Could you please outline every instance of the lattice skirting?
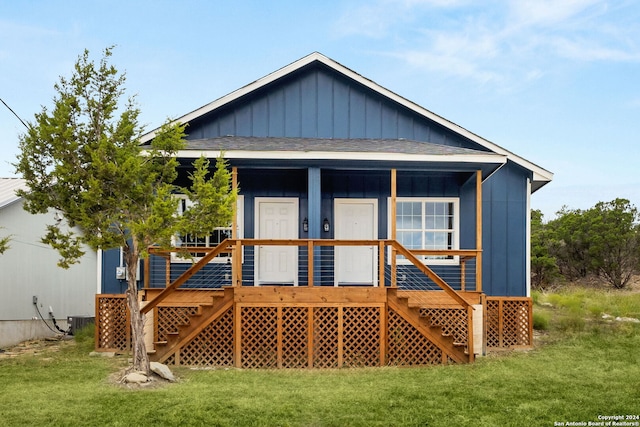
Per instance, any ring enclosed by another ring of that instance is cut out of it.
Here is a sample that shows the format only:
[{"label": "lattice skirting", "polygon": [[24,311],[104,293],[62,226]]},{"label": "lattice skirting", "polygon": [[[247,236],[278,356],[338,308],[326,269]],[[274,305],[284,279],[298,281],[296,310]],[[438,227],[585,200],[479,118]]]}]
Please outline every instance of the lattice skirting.
[{"label": "lattice skirting", "polygon": [[101,294],[96,296],[96,349],[103,351],[126,351],[130,349],[130,320],[127,307],[126,298],[124,295]]},{"label": "lattice skirting", "polygon": [[155,315],[157,320],[157,324],[155,330],[155,341],[165,341],[167,338],[167,333],[177,332],[177,325],[188,323],[189,317],[197,314],[198,306],[160,306],[155,309]]},{"label": "lattice skirting", "polygon": [[382,307],[260,307],[249,306],[240,308],[241,318],[241,368],[304,368],[309,367],[322,368],[372,366],[380,365],[381,346],[380,329]]},{"label": "lattice skirting", "polygon": [[[230,309],[221,317],[209,325],[191,341],[166,360],[168,364],[226,367],[237,366],[250,369],[263,368],[330,368],[379,366],[384,365],[405,366],[443,363],[442,351],[399,315],[391,310],[386,315],[384,306],[291,307],[285,306],[239,306],[236,310]],[[240,345],[236,346],[234,339],[234,313],[240,313]],[[384,343],[381,328],[386,319],[388,338]],[[240,354],[239,366],[235,362],[234,353],[239,346]]]},{"label": "lattice skirting", "polygon": [[442,350],[426,338],[407,321],[400,315],[391,309],[388,314],[389,321],[388,334],[388,364],[396,366],[409,366],[414,365],[437,364],[442,363]]},{"label": "lattice skirting", "polygon": [[[282,305],[265,306],[236,304],[218,316],[189,341],[170,355],[164,363],[197,366],[259,368],[327,368],[379,366],[385,365],[406,366],[443,363],[442,351],[398,313],[380,303],[371,305],[327,305],[292,306]],[[96,350],[109,351],[127,351],[130,345],[130,328],[124,295],[98,295],[96,299]],[[508,321],[496,322],[502,329],[502,343],[510,343],[514,335],[516,344],[527,342],[527,329],[521,325],[526,316],[526,304],[499,300],[496,307],[503,317],[519,319],[516,323]],[[156,326],[155,330],[156,340],[161,341],[180,324],[188,323],[188,318],[197,312],[197,306],[159,306],[155,312]],[[466,342],[465,314],[463,310],[430,308],[421,310],[421,314],[429,317],[433,323],[443,326],[444,333],[453,334],[459,342]]]},{"label": "lattice skirting", "polygon": [[486,345],[488,349],[497,348],[505,348],[528,347],[533,346],[532,303],[531,298],[517,297],[487,297],[485,305],[486,339]]},{"label": "lattice skirting", "polygon": [[454,336],[454,342],[467,344],[468,336],[467,313],[464,308],[420,308],[420,315],[429,318],[432,325],[437,325],[442,327],[443,333]]}]

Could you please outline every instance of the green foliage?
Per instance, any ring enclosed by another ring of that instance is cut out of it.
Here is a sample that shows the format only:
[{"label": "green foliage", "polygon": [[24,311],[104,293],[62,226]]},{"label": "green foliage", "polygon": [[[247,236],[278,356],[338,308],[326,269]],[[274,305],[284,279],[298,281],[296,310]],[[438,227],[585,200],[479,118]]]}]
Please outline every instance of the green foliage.
[{"label": "green foliage", "polygon": [[545,331],[549,329],[550,321],[550,316],[548,313],[534,309],[533,314],[533,328],[536,330]]},{"label": "green foliage", "polygon": [[91,323],[74,332],[74,340],[77,345],[82,349],[87,352],[93,351],[95,347],[95,323]]},{"label": "green foliage", "polygon": [[185,192],[198,202],[200,215],[190,215],[189,226],[206,232],[218,226],[227,226],[231,219],[235,196],[230,187],[230,174],[223,159],[218,159],[212,179],[207,179],[209,164],[205,158],[196,162],[191,188],[179,188],[174,184],[178,178],[176,152],[184,147],[184,124],[166,123],[160,128],[150,145],[143,147],[138,140],[143,130],[138,122],[139,111],[131,97],[121,106],[118,101],[124,93],[125,76],[108,63],[113,51],[108,47],[98,65],[90,60],[88,50],[78,58],[72,78],[61,78],[55,88],[57,92],[51,113],[45,106],[20,140],[20,153],[15,168],[26,179],[29,190],[20,192],[25,201],[25,209],[33,213],[43,213],[52,207],[61,212],[70,228],[63,228],[62,224],[51,224],[43,241],[58,250],[62,256],[61,265],[67,267],[83,255],[83,243],[94,249],[126,248],[124,252],[132,256],[143,255],[150,244],[169,246],[173,235],[184,227],[185,220],[175,216],[177,201],[173,195],[177,192]]},{"label": "green foliage", "polygon": [[627,199],[617,199],[610,202],[600,202],[590,209],[583,211],[564,208],[558,212],[558,217],[547,223],[542,222],[542,214],[538,211],[532,211],[531,228],[531,249],[532,285],[536,288],[542,288],[544,284],[549,284],[561,276],[571,281],[584,278],[591,274],[597,274],[609,283],[613,288],[622,289],[627,285],[632,276],[640,271],[640,215],[637,210]]},{"label": "green foliage", "polygon": [[[11,236],[7,236],[3,237],[0,237],[0,255],[10,248],[10,246]],[[3,228],[1,227],[0,227],[1,230]]]},{"label": "green foliage", "polygon": [[221,158],[217,159],[214,173],[211,178],[207,179],[210,168],[210,163],[208,159],[201,157],[194,162],[195,170],[189,175],[193,183],[191,189],[185,189],[185,193],[194,204],[190,209],[183,213],[179,227],[183,234],[204,235],[217,226],[228,223],[233,214],[233,208],[237,195],[231,191],[231,174],[225,161]]},{"label": "green foliage", "polygon": [[539,210],[533,210],[531,213],[531,262],[532,284],[533,288],[541,288],[543,285],[552,283],[559,275],[559,270],[556,259],[550,252],[550,248],[552,244],[552,233],[545,225],[543,221],[543,213]]},{"label": "green foliage", "polygon": [[[129,272],[128,293],[137,295],[135,267],[150,245],[169,246],[173,235],[184,228],[184,220],[175,215],[178,202],[173,194],[186,192],[197,201],[202,215],[190,217],[190,228],[209,232],[219,226],[226,226],[231,222],[235,193],[231,190],[230,175],[224,160],[218,159],[212,179],[207,178],[209,165],[207,159],[200,159],[191,178],[192,188],[182,188],[176,185],[178,174],[177,152],[185,146],[184,124],[166,122],[156,133],[149,146],[140,146],[142,128],[138,122],[139,111],[131,97],[121,105],[120,99],[124,93],[125,76],[109,63],[113,48],[107,48],[98,65],[90,60],[88,51],[79,57],[71,78],[62,78],[55,86],[56,94],[51,112],[45,106],[20,140],[20,153],[14,166],[26,181],[29,190],[17,192],[24,200],[24,208],[31,213],[44,213],[51,209],[57,210],[66,220],[47,226],[47,235],[41,240],[57,249],[61,257],[59,265],[66,268],[83,257],[85,244],[92,249],[123,248],[124,260]],[[137,355],[144,354],[142,336],[143,325],[136,297],[128,299],[131,314],[134,348],[134,364],[138,363]]]},{"label": "green foliage", "polygon": [[607,203],[599,202],[585,214],[590,232],[589,253],[591,260],[591,266],[602,277],[615,288],[620,289],[626,286],[633,274],[637,272],[640,265],[640,230],[639,226],[640,218],[638,211],[627,199],[617,199]]},{"label": "green foliage", "polygon": [[550,246],[550,255],[557,259],[560,273],[569,280],[573,280],[586,277],[590,271],[590,265],[591,261],[589,251],[589,242],[591,235],[583,210],[571,210],[564,207],[558,214],[558,218],[550,222],[547,227],[552,238],[552,243]]},{"label": "green foliage", "polygon": [[178,176],[176,154],[184,145],[184,125],[165,123],[148,147],[142,147],[138,139],[142,132],[138,122],[139,111],[130,98],[119,111],[119,98],[124,92],[124,76],[107,63],[113,52],[109,47],[98,65],[90,61],[87,50],[78,60],[73,77],[69,79],[62,78],[56,88],[58,93],[51,113],[45,108],[36,117],[36,121],[22,137],[16,170],[26,178],[29,190],[20,193],[25,200],[25,209],[33,213],[43,213],[52,208],[59,210],[71,227],[78,227],[82,233],[76,233],[74,229],[63,230],[59,224],[50,225],[43,241],[58,249],[66,267],[82,256],[82,243],[93,249],[130,248],[132,253],[139,251],[144,256],[146,247],[153,244],[168,246],[177,230],[184,228],[184,220],[175,216],[178,201],[172,196],[177,192],[185,192],[198,202],[200,215],[189,216],[189,225],[203,231],[230,223],[235,196],[230,187],[230,174],[223,159],[218,159],[212,179],[207,179],[209,164],[206,159],[198,159],[190,188],[179,188],[174,184]]}]

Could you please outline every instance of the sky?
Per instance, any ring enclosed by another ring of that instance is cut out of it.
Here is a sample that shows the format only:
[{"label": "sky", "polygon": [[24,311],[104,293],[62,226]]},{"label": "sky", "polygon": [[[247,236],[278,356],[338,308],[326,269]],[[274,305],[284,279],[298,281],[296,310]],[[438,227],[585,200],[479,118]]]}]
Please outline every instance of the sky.
[{"label": "sky", "polygon": [[[107,46],[116,46],[111,63],[126,74],[127,95],[135,95],[141,111],[140,120],[151,130],[170,118],[177,118],[313,52],[319,52],[413,102],[554,173],[554,180],[532,195],[531,208],[541,210],[549,221],[560,208],[587,209],[599,202],[623,198],[640,207],[640,2],[623,0],[411,0],[235,1],[201,0],[165,1],[107,0],[0,0],[0,98],[21,118],[30,123],[43,106],[51,108],[59,76],[69,77],[77,58],[86,48],[96,61]],[[13,177],[19,139],[25,128],[11,111],[0,103],[0,177]]]}]

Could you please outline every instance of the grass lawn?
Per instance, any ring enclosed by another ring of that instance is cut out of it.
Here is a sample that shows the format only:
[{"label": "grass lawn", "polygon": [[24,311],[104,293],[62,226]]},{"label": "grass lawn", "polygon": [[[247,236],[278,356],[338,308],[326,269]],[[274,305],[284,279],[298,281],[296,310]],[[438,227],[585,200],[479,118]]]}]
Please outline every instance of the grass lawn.
[{"label": "grass lawn", "polygon": [[640,294],[610,298],[605,295],[581,294],[576,292],[558,296],[540,294],[535,296],[537,303],[551,302],[553,306],[536,305],[535,311],[549,320],[541,343],[533,350],[479,358],[475,364],[412,368],[384,368],[329,370],[207,370],[173,369],[180,378],[178,383],[153,389],[129,390],[114,384],[108,378],[127,364],[124,358],[107,359],[87,356],[93,345],[87,340],[62,346],[59,351],[0,360],[0,424],[8,426],[205,426],[521,426],[553,426],[555,422],[598,422],[598,415],[640,415],[640,326],[636,324],[603,321],[599,312],[591,307],[592,301],[618,317],[640,313]]}]

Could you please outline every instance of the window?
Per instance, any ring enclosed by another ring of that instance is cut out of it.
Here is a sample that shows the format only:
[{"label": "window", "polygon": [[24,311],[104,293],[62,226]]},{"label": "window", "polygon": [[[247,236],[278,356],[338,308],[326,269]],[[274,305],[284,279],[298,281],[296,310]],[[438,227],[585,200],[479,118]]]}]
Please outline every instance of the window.
[{"label": "window", "polygon": [[[396,203],[396,235],[399,242],[408,249],[426,249],[443,250],[459,248],[459,218],[458,199],[454,198],[397,198]],[[456,257],[452,256],[418,256],[427,264],[447,264],[457,262]],[[406,262],[406,260],[399,259],[399,262]]]},{"label": "window", "polygon": [[[188,234],[177,234],[174,238],[174,246],[179,247],[192,247],[213,248],[220,244],[224,239],[232,237],[232,228],[231,224],[227,227],[216,227],[210,234],[203,236]],[[238,223],[238,238],[242,238],[243,234],[243,214],[243,196],[238,195],[237,199]],[[185,195],[178,195],[179,201],[177,214],[181,215],[194,204]],[[211,262],[218,263],[223,263],[230,262],[231,258],[231,252],[223,252],[216,256]],[[172,261],[177,262],[191,262],[192,260],[182,257],[175,253],[172,253]],[[206,252],[191,253],[196,260],[206,254]]]}]

